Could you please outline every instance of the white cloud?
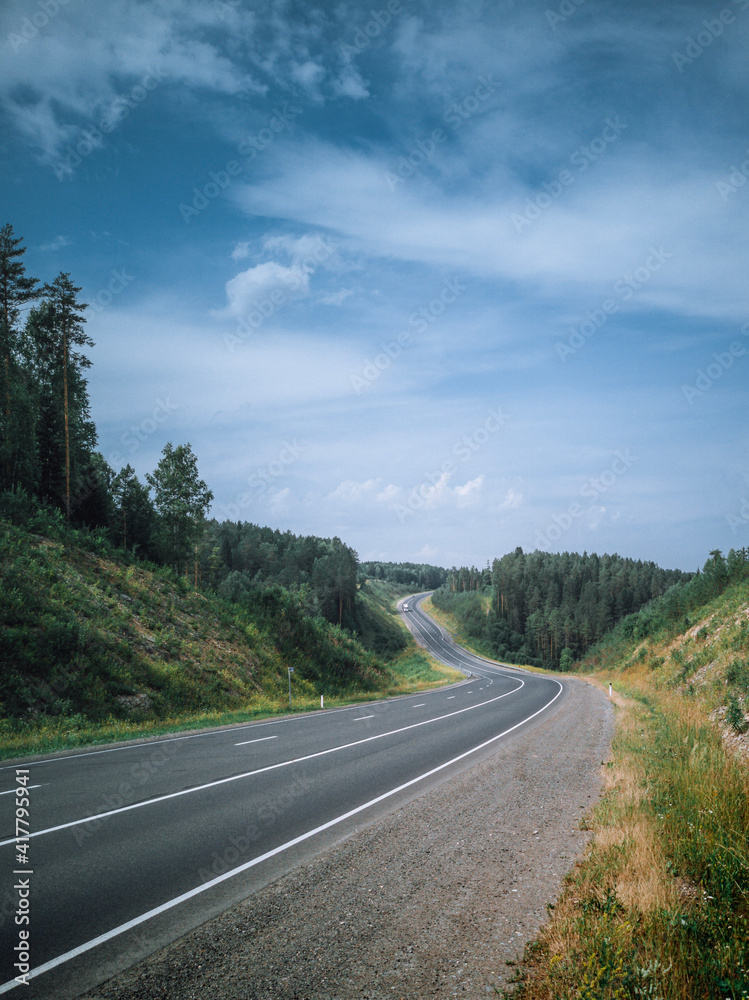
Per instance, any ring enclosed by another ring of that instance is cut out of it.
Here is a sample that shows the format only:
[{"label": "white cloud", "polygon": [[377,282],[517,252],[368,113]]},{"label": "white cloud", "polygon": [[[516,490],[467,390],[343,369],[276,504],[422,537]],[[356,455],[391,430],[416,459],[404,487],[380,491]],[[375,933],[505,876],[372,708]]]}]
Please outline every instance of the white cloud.
[{"label": "white cloud", "polygon": [[[54,159],[82,126],[95,125],[114,100],[128,96],[132,89],[148,77],[147,91],[165,84],[226,95],[260,91],[264,88],[226,55],[219,44],[206,41],[202,29],[205,18],[194,16],[194,6],[180,0],[159,0],[153,4],[136,0],[123,0],[116,4],[77,4],[62,8],[52,24],[24,42],[2,60],[0,104],[11,117],[18,129],[46,161]],[[6,7],[0,20],[0,33],[9,36],[18,32],[24,16],[22,9]],[[229,28],[215,13],[211,19],[213,31],[227,32]],[[251,31],[252,18],[244,18],[245,30]]]},{"label": "white cloud", "polygon": [[308,233],[296,238],[288,234],[278,235],[267,235],[263,240],[263,251],[274,254],[283,253],[287,255],[291,262],[293,267],[298,268],[308,273],[313,273],[318,267],[328,265],[338,248],[330,239],[319,234]]},{"label": "white cloud", "polygon": [[301,64],[298,63],[292,64],[291,73],[292,79],[298,83],[314,97],[317,97],[318,89],[319,85],[326,75],[326,71],[324,67],[310,59]]},{"label": "white cloud", "polygon": [[58,250],[72,245],[72,241],[67,237],[63,235],[58,235],[54,240],[39,247],[40,250],[44,252],[54,252]]},{"label": "white cloud", "polygon": [[505,498],[500,505],[500,509],[517,509],[522,505],[523,499],[523,494],[512,489],[509,489]]},{"label": "white cloud", "polygon": [[485,478],[486,477],[482,474],[461,486],[456,486],[454,491],[457,501],[457,507],[462,508],[477,504],[480,498]]},{"label": "white cloud", "polygon": [[371,479],[364,482],[356,482],[351,480],[347,480],[341,483],[329,494],[329,498],[343,501],[348,504],[359,504],[364,500],[373,496],[378,489],[381,483],[381,479]]},{"label": "white cloud", "polygon": [[269,499],[269,508],[275,514],[287,512],[290,508],[291,492],[289,486],[270,494]]},{"label": "white cloud", "polygon": [[374,258],[452,269],[481,278],[521,283],[534,294],[549,298],[562,296],[582,312],[598,307],[633,270],[644,267],[654,249],[672,255],[620,303],[632,301],[632,308],[667,308],[694,315],[739,315],[743,308],[743,280],[733,264],[743,250],[743,213],[726,214],[715,191],[714,177],[704,165],[684,164],[675,170],[671,150],[665,155],[644,153],[640,147],[627,149],[625,132],[607,164],[593,165],[519,233],[511,219],[544,190],[525,188],[500,161],[473,182],[470,195],[462,188],[440,191],[428,174],[419,173],[390,191],[385,179],[394,162],[378,151],[356,152],[313,140],[301,141],[274,160],[274,172],[261,183],[236,186],[235,198],[248,215],[280,218],[297,225],[334,230],[350,250]]},{"label": "white cloud", "polygon": [[363,100],[370,96],[370,92],[358,72],[352,66],[347,66],[341,73],[339,77],[333,80],[332,86],[334,95],[355,100]]},{"label": "white cloud", "polygon": [[376,500],[381,503],[387,504],[391,504],[402,495],[402,489],[394,484],[389,484],[381,492],[376,495]]},{"label": "white cloud", "polygon": [[231,254],[231,258],[235,260],[247,259],[250,255],[250,248],[251,244],[247,241],[237,243]]},{"label": "white cloud", "polygon": [[227,306],[214,314],[219,318],[246,319],[250,314],[259,310],[260,315],[270,317],[282,303],[292,297],[303,296],[309,294],[309,274],[297,268],[289,268],[272,261],[269,261],[243,271],[227,282],[225,287],[227,299]]},{"label": "white cloud", "polygon": [[342,289],[337,292],[323,295],[317,300],[322,304],[327,305],[340,306],[347,298],[354,294],[354,289]]},{"label": "white cloud", "polygon": [[427,544],[422,547],[422,548],[418,553],[418,557],[428,560],[433,559],[438,553],[438,549],[431,545]]},{"label": "white cloud", "polygon": [[606,512],[606,507],[594,505],[590,508],[587,514],[587,528],[592,531],[597,531],[604,519]]}]

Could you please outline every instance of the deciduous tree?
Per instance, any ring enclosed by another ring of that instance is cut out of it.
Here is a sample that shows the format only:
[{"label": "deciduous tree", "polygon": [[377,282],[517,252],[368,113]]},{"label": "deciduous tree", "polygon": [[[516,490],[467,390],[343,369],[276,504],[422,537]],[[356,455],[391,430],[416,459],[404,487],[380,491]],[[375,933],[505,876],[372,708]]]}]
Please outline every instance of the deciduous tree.
[{"label": "deciduous tree", "polygon": [[198,476],[197,459],[189,444],[173,447],[170,441],[164,448],[161,459],[154,473],[146,476],[147,481],[154,494],[154,505],[158,520],[158,534],[164,556],[177,572],[186,568],[188,559],[202,533],[205,516],[213,499],[213,493]]}]

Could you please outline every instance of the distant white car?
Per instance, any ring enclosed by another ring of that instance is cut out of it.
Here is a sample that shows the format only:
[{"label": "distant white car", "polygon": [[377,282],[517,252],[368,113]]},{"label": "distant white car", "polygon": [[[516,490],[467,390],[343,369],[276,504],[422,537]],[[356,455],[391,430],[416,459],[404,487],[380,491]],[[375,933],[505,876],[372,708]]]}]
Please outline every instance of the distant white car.
[{"label": "distant white car", "polygon": [[403,606],[403,610],[404,612],[409,611],[409,607],[408,604],[404,604]]}]

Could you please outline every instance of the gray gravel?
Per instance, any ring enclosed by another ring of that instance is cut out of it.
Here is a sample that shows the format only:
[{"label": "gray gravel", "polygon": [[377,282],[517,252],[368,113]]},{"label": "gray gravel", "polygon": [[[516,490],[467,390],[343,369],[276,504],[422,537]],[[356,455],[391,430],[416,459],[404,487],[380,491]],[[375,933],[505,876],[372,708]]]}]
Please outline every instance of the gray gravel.
[{"label": "gray gravel", "polygon": [[504,963],[519,957],[546,917],[546,904],[557,898],[563,877],[585,846],[588,835],[580,829],[580,819],[598,797],[613,730],[613,714],[604,694],[583,682],[574,682],[555,714],[481,762],[363,830],[85,996],[91,1000],[159,997],[208,1000],[380,1000],[384,998],[484,998],[509,981],[513,970]]}]

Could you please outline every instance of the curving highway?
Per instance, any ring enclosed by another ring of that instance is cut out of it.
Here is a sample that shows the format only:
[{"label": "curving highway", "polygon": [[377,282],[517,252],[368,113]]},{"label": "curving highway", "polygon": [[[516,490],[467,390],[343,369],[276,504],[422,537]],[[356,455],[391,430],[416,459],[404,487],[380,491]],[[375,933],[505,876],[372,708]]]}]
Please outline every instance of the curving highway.
[{"label": "curving highway", "polygon": [[[400,610],[412,632],[436,657],[468,674],[464,683],[415,695],[240,726],[31,760],[0,767],[0,994],[19,989],[27,997],[74,997],[164,945],[338,841],[489,754],[504,741],[518,738],[553,711],[564,699],[564,682],[491,662],[458,647],[420,607],[422,593],[401,602]],[[20,851],[14,811],[18,801],[27,802],[28,838]]]}]

